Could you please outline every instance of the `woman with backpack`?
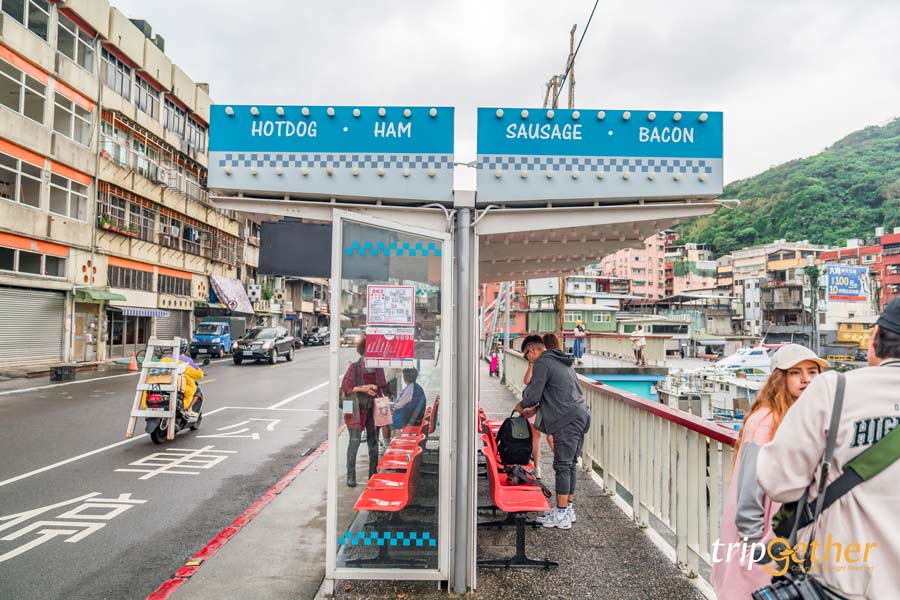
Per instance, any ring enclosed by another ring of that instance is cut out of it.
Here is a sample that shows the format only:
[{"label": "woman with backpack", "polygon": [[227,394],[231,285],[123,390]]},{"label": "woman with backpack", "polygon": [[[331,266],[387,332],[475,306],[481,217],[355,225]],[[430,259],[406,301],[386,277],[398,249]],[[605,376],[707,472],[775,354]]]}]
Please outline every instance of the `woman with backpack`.
[{"label": "woman with backpack", "polygon": [[788,410],[811,382],[829,363],[805,347],[795,344],[787,344],[774,353],[771,360],[772,372],[757,396],[750,411],[744,418],[734,456],[734,470],[724,507],[716,552],[713,559],[712,584],[719,598],[733,600],[750,600],[752,592],[770,583],[771,577],[760,564],[749,565],[748,561],[759,560],[759,551],[753,552],[747,550],[755,543],[767,544],[774,536],[771,526],[772,517],[780,506],[765,494],[757,481],[757,459],[762,446],[771,441]]}]

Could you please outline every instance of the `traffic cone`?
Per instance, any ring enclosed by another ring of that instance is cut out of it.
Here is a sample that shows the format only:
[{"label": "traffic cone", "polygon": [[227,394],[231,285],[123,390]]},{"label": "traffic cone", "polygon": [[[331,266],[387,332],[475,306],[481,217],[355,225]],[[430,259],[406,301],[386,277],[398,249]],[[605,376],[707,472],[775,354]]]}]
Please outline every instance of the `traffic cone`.
[{"label": "traffic cone", "polygon": [[135,353],[133,352],[132,351],[131,359],[128,368],[129,371],[139,371],[138,367]]}]

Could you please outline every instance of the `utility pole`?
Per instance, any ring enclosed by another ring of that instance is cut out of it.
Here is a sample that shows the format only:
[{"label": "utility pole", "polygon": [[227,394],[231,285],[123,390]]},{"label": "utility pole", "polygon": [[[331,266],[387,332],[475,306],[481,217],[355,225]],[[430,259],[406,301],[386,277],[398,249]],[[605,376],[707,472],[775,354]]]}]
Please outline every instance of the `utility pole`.
[{"label": "utility pole", "polygon": [[575,24],[570,31],[570,49],[567,63],[568,75],[568,109],[574,109],[575,103],[574,87],[575,83],[575,67],[574,63],[575,57],[575,40],[574,40],[577,24]]}]

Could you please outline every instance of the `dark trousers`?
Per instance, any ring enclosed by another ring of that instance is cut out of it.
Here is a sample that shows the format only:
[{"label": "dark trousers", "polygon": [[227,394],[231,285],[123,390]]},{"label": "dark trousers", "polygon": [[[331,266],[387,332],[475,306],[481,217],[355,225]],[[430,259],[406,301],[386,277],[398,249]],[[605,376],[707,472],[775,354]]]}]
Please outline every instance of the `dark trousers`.
[{"label": "dark trousers", "polygon": [[590,415],[586,414],[573,422],[553,432],[553,446],[554,456],[553,465],[555,473],[555,491],[557,495],[569,495],[575,493],[577,474],[577,458],[582,452],[585,435],[590,425]]},{"label": "dark trousers", "polygon": [[[374,411],[370,409],[367,413],[366,421],[364,425],[366,433],[366,442],[368,447],[369,463],[369,478],[375,473],[379,459],[377,430],[374,424]],[[357,455],[361,441],[362,429],[348,428],[349,436],[349,442],[347,458],[347,465],[348,477],[351,473],[355,479]]]}]

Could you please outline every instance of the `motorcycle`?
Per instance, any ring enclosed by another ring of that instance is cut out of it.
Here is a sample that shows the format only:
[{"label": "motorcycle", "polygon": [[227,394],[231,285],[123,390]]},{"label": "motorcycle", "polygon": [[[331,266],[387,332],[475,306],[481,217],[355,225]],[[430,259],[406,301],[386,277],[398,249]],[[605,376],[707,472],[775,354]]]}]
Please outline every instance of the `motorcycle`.
[{"label": "motorcycle", "polygon": [[[186,428],[193,431],[200,427],[202,419],[202,408],[204,397],[202,389],[198,382],[196,391],[190,409],[197,415],[196,419],[189,416],[183,405],[183,393],[179,390],[176,402],[176,413],[174,421],[175,435]],[[145,419],[145,430],[154,444],[161,444],[167,441],[167,431],[170,423],[170,419],[153,417]],[[146,393],[146,405],[148,409],[169,410],[169,392],[151,390]],[[202,363],[204,367],[210,362],[206,358]]]}]

